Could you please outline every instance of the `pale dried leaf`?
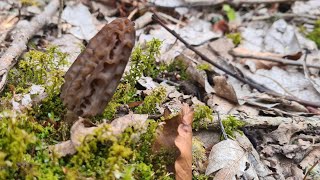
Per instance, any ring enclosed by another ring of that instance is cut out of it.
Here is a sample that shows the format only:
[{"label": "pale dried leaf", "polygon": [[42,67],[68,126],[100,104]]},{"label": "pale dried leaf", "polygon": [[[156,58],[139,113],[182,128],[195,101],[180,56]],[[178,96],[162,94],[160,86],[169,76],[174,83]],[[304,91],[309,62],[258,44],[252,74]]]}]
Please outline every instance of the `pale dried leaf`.
[{"label": "pale dried leaf", "polygon": [[122,133],[125,129],[132,126],[133,127],[140,130],[140,132],[144,132],[146,129],[147,128],[146,121],[148,119],[148,115],[146,114],[135,114],[131,113],[129,114],[124,116],[116,119],[111,122],[112,130],[114,134],[118,134]]},{"label": "pale dried leaf", "polygon": [[90,12],[88,8],[81,3],[80,3],[73,6],[67,6],[64,10],[62,14],[62,19],[63,19],[74,26],[76,27],[71,28],[70,31],[73,35],[80,39],[84,39],[88,41],[97,33],[97,30],[94,24],[93,19]]},{"label": "pale dried leaf", "polygon": [[178,135],[175,140],[175,144],[178,149],[179,149],[180,153],[178,157],[175,162],[175,168],[176,176],[175,176],[177,180],[185,180],[192,179],[192,130],[193,112],[190,107],[186,104],[183,104],[182,110],[181,115],[182,113],[182,120],[178,127],[177,132],[178,130]]},{"label": "pale dried leaf", "polygon": [[71,141],[72,140],[70,140],[62,142],[50,147],[49,149],[54,152],[57,157],[63,157],[68,155],[72,155],[76,153],[76,149]]},{"label": "pale dried leaf", "polygon": [[89,120],[79,117],[79,119],[75,122],[71,128],[70,133],[70,139],[72,143],[75,147],[80,146],[86,136],[90,134],[93,134],[94,131],[97,127],[92,124]]},{"label": "pale dried leaf", "polygon": [[227,80],[225,76],[215,76],[213,79],[215,84],[214,89],[217,95],[226,99],[232,102],[239,104],[237,97],[237,96],[234,89],[233,89],[232,85],[228,84]]},{"label": "pale dried leaf", "polygon": [[[239,146],[239,144],[235,141],[228,139],[223,141],[222,141],[212,147],[209,157],[209,162],[208,166],[206,170],[206,175],[212,174],[213,173],[219,170],[224,169],[221,173],[222,174],[228,177],[234,177],[236,174],[241,163],[240,162],[244,160],[246,153],[243,148]],[[230,173],[225,173],[227,171]],[[228,178],[231,179],[233,178]]]},{"label": "pale dried leaf", "polygon": [[182,38],[184,38],[189,44],[194,45],[200,45],[211,39],[220,37],[222,36],[222,32],[216,33],[211,30],[211,23],[208,22],[200,19],[191,19],[187,26],[184,27],[178,31],[178,32]]},{"label": "pale dried leaf", "polygon": [[283,123],[278,126],[277,130],[274,131],[268,135],[266,135],[274,140],[274,141],[279,142],[280,145],[288,144],[289,143],[291,138],[293,135],[294,134],[307,127],[308,126],[304,123],[302,122],[300,123]]},{"label": "pale dried leaf", "polygon": [[268,31],[266,35],[264,40],[265,48],[266,51],[279,53],[283,55],[288,55],[295,54],[299,52],[301,52],[300,44],[299,43],[296,35],[293,26],[287,24],[285,20],[281,19],[279,20],[274,22],[270,29]]}]

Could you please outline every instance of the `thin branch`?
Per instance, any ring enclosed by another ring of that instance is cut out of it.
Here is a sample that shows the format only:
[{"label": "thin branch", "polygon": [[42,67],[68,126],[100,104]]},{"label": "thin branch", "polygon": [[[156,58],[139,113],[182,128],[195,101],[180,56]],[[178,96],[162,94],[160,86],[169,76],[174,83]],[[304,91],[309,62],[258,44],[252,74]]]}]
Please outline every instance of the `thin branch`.
[{"label": "thin branch", "polygon": [[223,136],[225,140],[229,139],[227,134],[225,130],[221,119],[220,116],[219,112],[217,110],[217,114],[219,123]]},{"label": "thin branch", "polygon": [[[275,62],[288,65],[297,66],[303,66],[303,63],[301,62],[285,59],[282,58],[270,57],[256,55],[241,53],[242,52],[237,52],[233,50],[232,50],[228,53],[236,57],[243,58],[253,59],[257,60],[261,60]],[[320,69],[320,65],[307,64],[307,67],[312,68]]]},{"label": "thin branch", "polygon": [[320,85],[315,82],[310,75],[310,73],[306,64],[307,57],[308,53],[308,51],[306,48],[306,52],[303,62],[303,66],[304,74],[306,78],[313,86],[315,90],[319,93],[320,93]]},{"label": "thin branch", "polygon": [[304,180],[306,180],[308,175],[309,175],[312,169],[320,163],[320,160],[318,160],[318,161],[314,163],[312,167],[309,169],[308,170],[305,175],[303,179]]},{"label": "thin branch", "polygon": [[23,25],[18,28],[18,26],[16,32],[13,36],[13,41],[10,46],[3,55],[0,59],[0,92],[3,90],[6,83],[7,78],[9,70],[16,64],[17,60],[17,59],[23,52],[27,47],[26,45],[31,37],[39,31],[52,17],[57,11],[59,7],[59,0],[51,0],[51,2],[45,7],[44,11],[32,19],[30,22]]},{"label": "thin branch", "polygon": [[291,18],[305,18],[313,20],[317,20],[317,16],[307,14],[303,14],[287,13],[276,13],[272,14],[263,16],[253,16],[251,19],[251,20],[256,21],[260,20],[264,20],[276,17],[277,18],[282,18],[286,19]]},{"label": "thin branch", "polygon": [[252,88],[256,89],[261,92],[264,92],[270,95],[287,99],[288,100],[295,101],[299,103],[304,105],[316,107],[320,107],[320,103],[318,102],[312,102],[304,100],[298,99],[297,97],[287,96],[283,95],[272,90],[262,85],[255,82],[251,79],[242,77],[235,72],[232,72],[216,63],[205,55],[203,54],[188,43],[178,34],[173,30],[172,30],[166,26],[158,15],[154,12],[153,16],[152,17],[153,20],[158,23],[185,45],[186,47],[194,52],[205,61],[211,64],[222,71],[240,81],[244,83],[249,85]]},{"label": "thin branch", "polygon": [[290,2],[292,3],[296,1],[308,1],[306,0],[202,0],[204,1],[188,2],[187,2],[183,4],[175,6],[165,6],[157,5],[153,3],[149,3],[149,6],[163,7],[168,8],[189,7],[197,7],[214,6],[218,6],[224,4],[238,5],[243,4],[262,4],[281,3]]}]

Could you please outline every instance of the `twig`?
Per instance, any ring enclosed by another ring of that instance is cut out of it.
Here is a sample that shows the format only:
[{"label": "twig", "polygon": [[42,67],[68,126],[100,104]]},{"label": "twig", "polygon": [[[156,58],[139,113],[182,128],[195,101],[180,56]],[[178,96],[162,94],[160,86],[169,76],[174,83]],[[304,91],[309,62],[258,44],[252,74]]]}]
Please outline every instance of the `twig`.
[{"label": "twig", "polygon": [[168,15],[164,13],[159,12],[158,15],[159,15],[164,18],[174,23],[179,24],[183,26],[186,26],[186,23],[183,22],[174,18],[173,17]]},{"label": "twig", "polygon": [[27,47],[26,45],[29,39],[41,29],[51,18],[57,11],[59,7],[59,0],[51,0],[51,2],[45,7],[44,11],[32,19],[29,23],[25,24],[18,28],[16,33],[13,35],[13,39],[14,39],[11,45],[3,55],[0,59],[0,92],[2,91],[6,83],[7,78],[9,70],[14,66],[17,61],[17,59]]},{"label": "twig", "polygon": [[320,85],[318,84],[311,78],[310,73],[306,64],[307,54],[308,56],[308,51],[306,48],[305,52],[306,50],[304,61],[303,59],[303,64],[304,74],[306,78],[313,86],[315,90],[319,93],[320,93],[319,90],[320,92]]},{"label": "twig", "polygon": [[264,92],[273,96],[285,98],[285,99],[298,102],[299,103],[304,105],[316,107],[320,107],[320,103],[318,102],[312,102],[304,100],[299,99],[295,97],[282,95],[268,88],[249,79],[248,77],[246,78],[239,76],[236,72],[232,72],[216,63],[203,54],[188,43],[178,34],[173,30],[169,29],[163,22],[158,15],[154,12],[153,16],[152,17],[153,20],[158,23],[185,45],[188,48],[194,52],[205,61],[211,64],[222,71],[240,81],[244,83],[249,85],[252,88],[254,88],[261,92]]},{"label": "twig", "polygon": [[320,163],[320,160],[318,160],[318,161],[314,163],[312,167],[309,169],[308,170],[305,175],[303,179],[304,180],[306,180],[308,175],[309,175],[311,171],[314,167]]},{"label": "twig", "polygon": [[169,80],[162,78],[158,77],[154,79],[160,81],[161,81],[173,86],[179,87],[182,85],[180,84]]},{"label": "twig", "polygon": [[306,14],[302,14],[286,13],[274,13],[276,14],[272,14],[263,16],[254,16],[250,19],[254,21],[260,20],[264,20],[269,19],[275,17],[287,19],[288,18],[307,18],[313,20],[317,20],[317,16],[310,15]]},{"label": "twig", "polygon": [[[303,129],[307,130],[311,128],[312,129],[319,129],[320,127],[320,122],[318,121],[319,117],[301,117],[303,116],[297,117],[283,117],[279,116],[275,117],[261,116],[247,116],[243,118],[239,115],[232,115],[239,119],[241,119],[245,124],[244,128],[245,127],[265,128],[276,127],[283,123],[289,124],[302,122],[307,125]],[[204,124],[207,124],[205,125],[201,125],[200,129],[204,129],[206,128],[218,130],[219,124],[218,116],[215,112],[213,115],[214,116],[214,120],[213,121],[209,120],[206,119]],[[220,114],[220,118],[223,119],[227,118],[231,114]]]},{"label": "twig", "polygon": [[226,133],[221,119],[218,111],[217,110],[217,114],[220,127],[225,140],[229,139],[227,134]]},{"label": "twig", "polygon": [[202,1],[192,2],[181,4],[183,5],[171,6],[164,6],[156,5],[153,3],[149,3],[149,7],[150,5],[153,6],[169,8],[186,7],[191,7],[210,6],[216,6],[224,4],[238,5],[243,4],[261,4],[280,3],[288,2],[303,1],[308,1],[306,0],[204,0]]},{"label": "twig", "polygon": [[[261,56],[257,55],[247,54],[239,52],[237,52],[233,50],[232,50],[228,53],[236,57],[243,58],[253,59],[260,60],[275,62],[288,65],[297,66],[303,66],[303,63],[296,61],[289,60],[281,58],[271,57]],[[317,65],[307,64],[307,67],[312,68],[320,69],[320,65]]]}]

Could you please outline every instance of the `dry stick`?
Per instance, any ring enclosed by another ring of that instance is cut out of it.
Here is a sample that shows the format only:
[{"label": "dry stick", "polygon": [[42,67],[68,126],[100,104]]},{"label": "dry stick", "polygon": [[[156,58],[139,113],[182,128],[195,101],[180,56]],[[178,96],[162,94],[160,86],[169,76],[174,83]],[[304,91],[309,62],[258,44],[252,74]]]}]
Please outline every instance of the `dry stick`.
[{"label": "dry stick", "polygon": [[228,4],[238,5],[241,4],[264,4],[277,3],[292,2],[292,3],[296,1],[308,1],[306,0],[213,0],[209,0],[205,1],[195,2],[186,3],[181,5],[170,7],[156,5],[153,3],[148,3],[150,4],[154,5],[153,6],[169,8],[185,7],[189,7],[206,6],[216,6],[227,3]]},{"label": "dry stick", "polygon": [[211,64],[222,71],[240,81],[244,83],[249,85],[252,88],[254,88],[261,92],[264,92],[270,95],[287,99],[288,100],[299,102],[299,103],[304,105],[316,107],[320,107],[320,103],[318,102],[312,102],[304,100],[299,99],[295,97],[282,95],[260,84],[253,82],[253,80],[249,80],[248,78],[244,78],[238,75],[237,73],[229,71],[229,70],[219,65],[196,49],[188,43],[178,34],[173,30],[169,29],[162,21],[156,13],[154,13],[152,17],[153,20],[158,23],[185,45],[188,48],[194,52],[199,56],[205,61]]},{"label": "dry stick", "polygon": [[264,20],[276,17],[277,18],[285,18],[283,19],[290,18],[305,18],[313,20],[317,20],[317,16],[305,14],[286,13],[274,13],[276,14],[272,14],[263,16],[253,16],[251,19],[251,20],[256,21],[260,20]]},{"label": "dry stick", "polygon": [[221,120],[219,112],[217,110],[217,114],[220,127],[225,140],[229,139],[224,127],[222,120]]},{"label": "dry stick", "polygon": [[[262,60],[274,62],[280,63],[288,65],[297,66],[303,66],[303,63],[296,61],[284,59],[282,58],[270,57],[255,55],[247,54],[239,52],[237,52],[233,50],[232,50],[228,53],[236,57],[245,58],[260,60]],[[312,68],[320,69],[320,65],[317,65],[307,64],[307,67]]]},{"label": "dry stick", "polygon": [[308,170],[303,179],[304,180],[306,180],[308,175],[309,175],[311,171],[314,167],[320,163],[320,160],[318,160],[318,161],[314,163],[312,167],[309,169]]},{"label": "dry stick", "polygon": [[307,61],[307,57],[308,53],[309,53],[307,49],[304,51],[306,51],[305,58],[304,56],[303,64],[304,74],[306,78],[313,86],[315,90],[319,93],[320,93],[320,85],[311,78],[310,73],[307,66],[306,61]]},{"label": "dry stick", "polygon": [[3,55],[0,59],[0,92],[3,90],[6,83],[7,78],[9,70],[14,66],[17,61],[17,59],[23,52],[27,48],[26,44],[27,44],[29,39],[35,34],[49,21],[52,16],[56,13],[59,6],[59,0],[51,0],[51,2],[47,5],[42,13],[33,18],[30,22],[23,25],[18,28],[16,33],[13,36],[13,41],[10,46]]}]

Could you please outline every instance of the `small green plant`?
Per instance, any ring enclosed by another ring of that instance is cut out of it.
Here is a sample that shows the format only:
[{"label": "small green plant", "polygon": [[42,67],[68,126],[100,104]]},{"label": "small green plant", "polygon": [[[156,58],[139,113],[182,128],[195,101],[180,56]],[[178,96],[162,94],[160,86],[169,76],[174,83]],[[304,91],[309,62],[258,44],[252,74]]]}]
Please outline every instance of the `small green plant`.
[{"label": "small green plant", "polygon": [[240,133],[241,134],[243,134],[243,132],[239,129],[245,125],[245,123],[244,122],[239,120],[233,116],[229,115],[226,119],[222,120],[223,125],[226,133],[227,133],[227,135],[233,138],[234,138],[234,132],[236,131]]},{"label": "small green plant", "polygon": [[206,154],[206,150],[205,150],[203,142],[196,138],[193,138],[192,141],[192,156],[193,166],[198,167],[200,165],[207,159]]},{"label": "small green plant", "polygon": [[166,89],[162,86],[159,87],[153,90],[151,94],[147,96],[144,100],[144,103],[140,106],[136,108],[137,113],[145,113],[149,114],[156,113],[156,106],[161,104],[165,101],[166,95]]},{"label": "small green plant", "polygon": [[159,74],[164,68],[164,66],[156,63],[156,57],[160,54],[160,50],[162,42],[160,40],[156,39],[152,39],[151,41],[147,42],[146,47],[147,48],[142,48],[139,44],[133,51],[131,57],[131,67],[130,71],[126,74],[124,78],[126,82],[132,84],[130,85],[134,86],[139,78],[143,76],[149,76],[153,78],[157,77]]},{"label": "small green plant", "polygon": [[9,73],[8,83],[16,87],[16,93],[24,92],[30,88],[32,84],[41,85],[45,85],[46,92],[49,96],[61,91],[60,88],[64,80],[63,79],[64,71],[60,70],[62,66],[67,65],[67,59],[66,61],[67,54],[60,51],[55,47],[51,47],[44,51],[32,50],[25,54],[24,59],[20,60],[17,67],[12,69]]},{"label": "small green plant", "polygon": [[307,34],[307,37],[312,40],[317,44],[318,48],[320,48],[320,20],[317,20],[314,27],[313,31]]},{"label": "small green plant", "polygon": [[238,46],[241,42],[242,40],[241,33],[229,33],[231,34],[227,34],[226,37],[230,39],[231,39],[235,46]]},{"label": "small green plant", "polygon": [[35,0],[20,0],[20,2],[22,5],[23,6],[39,6],[39,2],[38,2]]},{"label": "small green plant", "polygon": [[197,65],[197,69],[200,70],[210,70],[210,65],[206,63],[201,64]]},{"label": "small green plant", "polygon": [[223,5],[223,10],[226,14],[229,22],[232,21],[236,19],[236,15],[235,11],[230,5],[226,4]]},{"label": "small green plant", "polygon": [[174,60],[168,65],[167,70],[169,72],[174,72],[178,71],[180,76],[181,81],[182,80],[186,80],[188,79],[188,75],[186,69],[187,71],[188,66],[183,62],[183,60],[179,59],[179,58]]},{"label": "small green plant", "polygon": [[[0,168],[0,179],[25,179],[42,178],[56,179],[63,174],[61,167],[57,166],[45,148],[47,138],[51,132],[50,128],[45,128],[36,122],[30,117],[24,114],[17,114],[11,111],[4,111],[0,113]],[[42,137],[43,141],[39,141]]]},{"label": "small green plant", "polygon": [[199,128],[205,126],[203,127],[207,128],[207,124],[208,124],[207,120],[213,121],[213,117],[211,108],[205,105],[196,105],[196,106],[194,110],[194,116],[193,125],[192,125],[195,130],[199,130]]},{"label": "small green plant", "polygon": [[40,85],[44,87],[46,95],[46,99],[45,97],[40,104],[35,105],[33,111],[37,118],[42,119],[47,119],[50,115],[55,114],[56,116],[56,120],[60,120],[65,111],[65,109],[59,97],[60,91],[60,87],[64,81],[63,77],[64,71],[60,68],[67,65],[67,54],[59,51],[57,47],[49,47],[46,51],[32,50],[26,53],[23,59],[19,61],[18,65],[9,72],[8,84],[14,89],[16,94],[20,93],[25,94],[29,92],[32,85]]},{"label": "small green plant", "polygon": [[121,106],[121,104],[127,104],[131,102],[138,101],[140,100],[140,98],[136,96],[136,91],[138,90],[129,83],[120,83],[118,86],[116,91],[112,98],[112,100],[110,101],[102,114],[94,118],[99,121],[99,120],[104,119],[112,120],[115,116],[117,111],[117,108]]}]

